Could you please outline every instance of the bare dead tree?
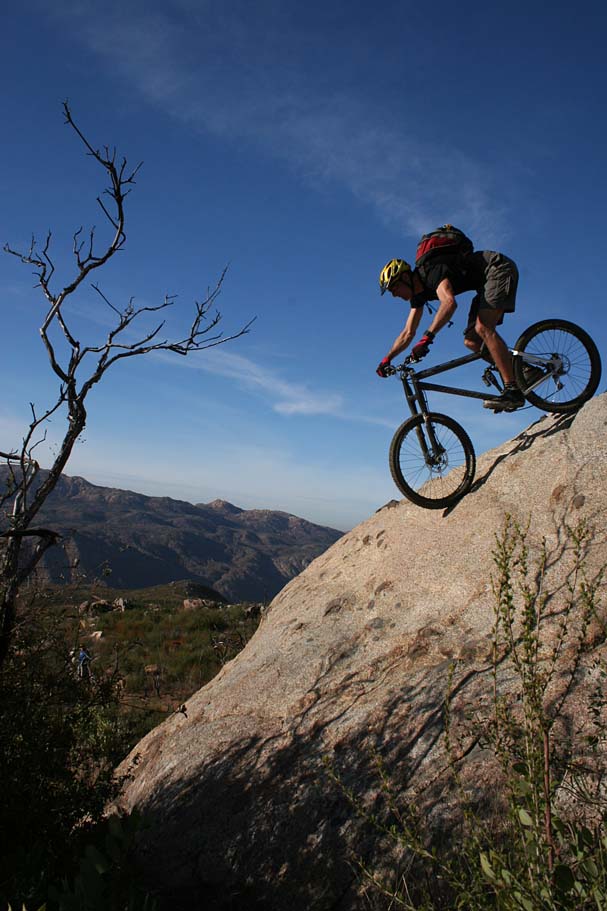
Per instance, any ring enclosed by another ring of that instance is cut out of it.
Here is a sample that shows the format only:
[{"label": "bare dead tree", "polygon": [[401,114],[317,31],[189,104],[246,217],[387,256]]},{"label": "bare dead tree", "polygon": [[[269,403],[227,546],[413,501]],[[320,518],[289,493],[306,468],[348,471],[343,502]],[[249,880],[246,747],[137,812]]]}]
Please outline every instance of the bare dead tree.
[{"label": "bare dead tree", "polygon": [[[66,124],[76,133],[89,156],[102,168],[110,184],[97,200],[111,234],[111,240],[100,248],[93,227],[85,238],[81,227],[73,234],[74,277],[59,290],[50,287],[56,269],[51,254],[52,236],[50,230],[41,248],[33,237],[28,252],[19,252],[6,245],[5,250],[33,268],[45,302],[46,312],[39,331],[51,369],[59,383],[56,401],[39,413],[31,403],[31,421],[20,447],[0,455],[8,467],[5,491],[0,490],[0,506],[3,528],[0,532],[0,666],[6,657],[15,621],[15,604],[20,587],[31,575],[46,551],[58,541],[59,535],[51,530],[34,526],[36,516],[55,487],[86,424],[87,414],[85,403],[89,393],[111,367],[122,360],[157,351],[168,351],[184,356],[230,341],[247,333],[252,321],[237,332],[226,337],[217,329],[222,315],[213,309],[225,276],[225,269],[213,290],[209,290],[201,303],[195,301],[189,328],[182,338],[175,340],[163,338],[164,321],[162,317],[152,330],[142,333],[138,341],[131,342],[134,324],[142,314],[158,313],[172,306],[175,298],[168,296],[157,306],[136,308],[132,297],[122,310],[111,302],[96,284],[91,285],[115,317],[114,326],[101,344],[83,346],[70,327],[65,311],[65,303],[92,273],[106,264],[125,245],[125,203],[141,164],[130,171],[126,159],[118,160],[115,148],[96,149],[76,125],[67,102],[63,106]],[[45,426],[50,417],[63,410],[66,415],[66,430],[49,470],[41,474],[35,450],[46,439]],[[34,539],[34,546],[26,546],[26,539]]]}]

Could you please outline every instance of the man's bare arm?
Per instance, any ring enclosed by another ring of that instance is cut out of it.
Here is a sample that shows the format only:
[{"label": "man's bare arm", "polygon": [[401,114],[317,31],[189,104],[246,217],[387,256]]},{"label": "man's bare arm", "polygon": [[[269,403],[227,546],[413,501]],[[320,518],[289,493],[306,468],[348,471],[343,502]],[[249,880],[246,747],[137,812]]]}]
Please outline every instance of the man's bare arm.
[{"label": "man's bare arm", "polygon": [[448,323],[457,308],[457,303],[454,295],[453,288],[449,279],[445,277],[437,287],[436,292],[439,302],[439,307],[429,327],[430,330],[435,334]]},{"label": "man's bare arm", "polygon": [[395,340],[387,356],[390,361],[405,350],[414,338],[422,316],[423,307],[411,308],[411,310],[404,328]]}]

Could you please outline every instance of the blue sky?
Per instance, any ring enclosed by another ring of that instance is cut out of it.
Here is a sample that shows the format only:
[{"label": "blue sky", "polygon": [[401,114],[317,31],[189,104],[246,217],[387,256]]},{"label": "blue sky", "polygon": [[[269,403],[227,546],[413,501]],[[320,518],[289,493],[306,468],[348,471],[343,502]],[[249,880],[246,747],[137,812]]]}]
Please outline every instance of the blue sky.
[{"label": "blue sky", "polygon": [[[407,318],[407,304],[378,294],[378,271],[393,255],[412,259],[419,234],[448,220],[468,231],[478,248],[503,250],[517,261],[521,274],[517,312],[506,320],[503,334],[511,344],[529,323],[547,316],[569,317],[589,330],[603,351],[607,337],[603,283],[606,238],[605,123],[607,10],[602,2],[549,7],[544,3],[398,3],[190,0],[34,3],[22,12],[4,12],[0,42],[3,124],[0,239],[21,248],[51,228],[58,281],[72,278],[71,237],[75,227],[103,224],[94,199],[103,187],[100,174],[63,121],[60,102],[68,98],[74,117],[94,145],[113,144],[134,163],[145,161],[127,209],[127,247],[95,278],[116,306],[133,296],[140,305],[158,304],[166,293],[179,295],[169,320],[175,335],[182,334],[192,305],[230,264],[219,303],[226,335],[257,316],[250,334],[228,345],[187,358],[156,356],[119,365],[89,396],[89,426],[67,469],[96,483],[199,502],[221,497],[244,507],[280,509],[347,530],[398,493],[390,478],[386,455],[393,432],[407,414],[397,380],[379,380],[373,371]],[[0,260],[3,395],[0,404],[0,451],[19,445],[32,401],[40,408],[51,400],[54,385],[37,331],[45,307],[27,268],[6,254]],[[434,396],[432,405],[464,423],[479,453],[507,439],[540,415],[538,411],[496,416],[463,399]],[[109,329],[109,311],[88,287],[70,303],[69,316],[81,339],[92,342]],[[460,340],[470,295],[462,295],[454,329],[442,331],[431,352],[434,361],[465,352]],[[49,428],[47,460],[63,429],[59,416]],[[467,377],[478,385],[479,369]]]}]

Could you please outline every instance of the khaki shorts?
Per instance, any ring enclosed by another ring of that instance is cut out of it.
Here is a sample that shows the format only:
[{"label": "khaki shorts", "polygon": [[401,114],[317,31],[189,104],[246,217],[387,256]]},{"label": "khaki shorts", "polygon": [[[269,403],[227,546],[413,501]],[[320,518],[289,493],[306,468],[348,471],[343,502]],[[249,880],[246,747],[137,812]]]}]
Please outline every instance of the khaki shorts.
[{"label": "khaki shorts", "polygon": [[[511,312],[515,310],[516,295],[519,275],[517,266],[513,261],[503,254],[492,251],[483,251],[483,257],[486,263],[484,287],[472,300],[468,317],[467,327],[464,331],[464,336],[473,340],[481,341],[474,329],[478,312],[485,309],[498,310],[505,312]],[[503,314],[498,323],[503,323]]]}]

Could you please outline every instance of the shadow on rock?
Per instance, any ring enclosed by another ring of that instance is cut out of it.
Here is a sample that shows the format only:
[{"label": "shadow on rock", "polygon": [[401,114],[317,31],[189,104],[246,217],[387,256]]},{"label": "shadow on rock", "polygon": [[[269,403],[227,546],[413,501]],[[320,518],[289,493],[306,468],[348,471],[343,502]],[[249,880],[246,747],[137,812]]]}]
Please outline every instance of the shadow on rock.
[{"label": "shadow on rock", "polygon": [[[373,868],[385,860],[371,816],[380,818],[388,814],[376,762],[381,759],[404,792],[411,776],[418,773],[439,739],[450,663],[446,662],[431,675],[418,675],[382,705],[375,724],[367,724],[364,730],[329,743],[324,735],[348,709],[342,700],[322,699],[322,717],[296,716],[279,735],[265,739],[247,738],[231,744],[219,758],[198,767],[194,774],[160,788],[142,808],[147,824],[141,839],[140,859],[150,888],[158,890],[161,911],[184,911],[199,907],[209,911],[244,911],[250,909],[276,911],[347,911],[370,906],[359,894],[357,858]],[[352,807],[346,794],[360,795],[360,807]],[[425,796],[435,802],[438,795],[429,784]],[[467,685],[473,675],[466,675],[459,684]],[[395,856],[390,863],[396,872],[399,861]]]},{"label": "shadow on rock", "polygon": [[[567,429],[571,426],[576,416],[577,412],[570,415],[561,415],[552,422],[546,426],[542,426],[547,416],[543,416],[534,424],[512,439],[512,448],[498,456],[490,465],[482,476],[477,477],[466,495],[478,491],[489,479],[498,466],[503,462],[515,455],[531,448],[535,442]],[[442,516],[447,516],[456,509],[460,501],[444,511]]]}]

